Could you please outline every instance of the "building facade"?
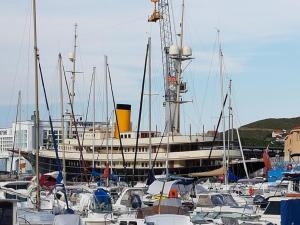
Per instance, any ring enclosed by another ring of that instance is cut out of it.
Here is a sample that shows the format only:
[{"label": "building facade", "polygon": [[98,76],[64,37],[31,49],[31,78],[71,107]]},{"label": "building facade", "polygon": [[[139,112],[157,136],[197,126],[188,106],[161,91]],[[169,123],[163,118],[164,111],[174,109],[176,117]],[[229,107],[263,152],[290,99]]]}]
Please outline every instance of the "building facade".
[{"label": "building facade", "polygon": [[284,159],[285,161],[289,161],[290,160],[290,156],[294,154],[300,154],[300,127],[295,127],[297,128],[292,129],[289,134],[285,137],[284,146]]}]

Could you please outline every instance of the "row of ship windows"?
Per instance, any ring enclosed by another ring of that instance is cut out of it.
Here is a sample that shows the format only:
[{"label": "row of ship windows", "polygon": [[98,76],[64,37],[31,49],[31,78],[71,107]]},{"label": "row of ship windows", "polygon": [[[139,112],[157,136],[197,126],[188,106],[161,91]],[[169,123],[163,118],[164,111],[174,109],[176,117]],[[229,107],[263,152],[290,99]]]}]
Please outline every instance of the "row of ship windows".
[{"label": "row of ship windows", "polygon": [[[80,166],[79,162],[77,161],[70,161],[69,164],[69,166]],[[156,162],[154,166],[155,167],[163,167],[163,162]],[[148,167],[148,163],[139,163],[136,165],[140,165],[142,167],[148,168],[146,167]],[[95,162],[95,165],[100,166],[102,166],[100,165],[104,163],[99,162]],[[127,163],[127,167],[131,167],[132,166],[133,168],[133,163]],[[117,166],[116,165],[116,163],[113,163],[113,167]],[[121,161],[120,163],[119,161],[118,165],[122,165]]]},{"label": "row of ship windows", "polygon": [[[138,150],[138,152],[148,152],[148,148],[139,147]],[[135,148],[130,149],[132,148],[124,148],[124,152],[135,152]]]},{"label": "row of ship windows", "polygon": [[123,138],[131,138],[131,134],[121,134],[120,137]]}]

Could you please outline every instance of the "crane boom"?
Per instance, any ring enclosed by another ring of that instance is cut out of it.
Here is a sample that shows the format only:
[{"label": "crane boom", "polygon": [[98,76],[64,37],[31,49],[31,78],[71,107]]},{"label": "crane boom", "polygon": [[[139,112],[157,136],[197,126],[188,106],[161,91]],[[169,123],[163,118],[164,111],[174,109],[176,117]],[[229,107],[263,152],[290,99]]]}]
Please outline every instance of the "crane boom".
[{"label": "crane boom", "polygon": [[164,84],[165,88],[165,103],[164,101],[165,108],[165,118],[167,126],[167,131],[174,131],[174,121],[176,105],[176,88],[177,84],[176,75],[175,64],[175,60],[170,57],[169,52],[170,47],[173,45],[172,33],[170,17],[169,0],[151,0],[155,5],[154,11],[148,20],[150,22],[155,22],[159,20],[160,26],[160,31],[161,47],[162,57],[163,73],[165,80]]}]

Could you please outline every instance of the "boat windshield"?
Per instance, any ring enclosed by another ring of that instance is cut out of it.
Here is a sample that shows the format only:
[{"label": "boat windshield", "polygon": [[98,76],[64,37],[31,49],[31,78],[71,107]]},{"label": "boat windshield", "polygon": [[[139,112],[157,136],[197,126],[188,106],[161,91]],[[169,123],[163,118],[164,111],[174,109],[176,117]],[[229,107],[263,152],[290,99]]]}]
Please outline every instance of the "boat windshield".
[{"label": "boat windshield", "polygon": [[129,207],[131,206],[131,202],[132,196],[136,195],[141,197],[145,195],[145,190],[143,189],[128,189],[122,197],[121,201],[121,205],[125,205],[125,206]]},{"label": "boat windshield", "polygon": [[224,199],[222,195],[212,195],[211,198],[211,200],[214,206],[221,206],[225,205]]},{"label": "boat windshield", "polygon": [[110,199],[106,201],[100,201],[99,199],[95,198],[94,197],[91,201],[90,209],[94,212],[97,213],[107,212],[111,212],[112,210],[112,204],[110,200]]},{"label": "boat windshield", "polygon": [[224,205],[234,207],[238,207],[238,204],[237,203],[230,194],[223,194]]}]

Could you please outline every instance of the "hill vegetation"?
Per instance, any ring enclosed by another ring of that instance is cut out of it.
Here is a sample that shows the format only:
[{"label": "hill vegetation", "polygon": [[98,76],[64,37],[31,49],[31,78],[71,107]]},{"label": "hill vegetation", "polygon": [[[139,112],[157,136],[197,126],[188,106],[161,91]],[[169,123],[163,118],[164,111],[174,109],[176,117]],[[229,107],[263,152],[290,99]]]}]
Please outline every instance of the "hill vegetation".
[{"label": "hill vegetation", "polygon": [[[251,123],[245,125],[239,128],[240,135],[242,143],[245,146],[266,146],[271,143],[271,146],[278,147],[283,147],[283,142],[279,142],[272,138],[272,134],[273,130],[286,130],[286,134],[288,134],[290,130],[300,125],[300,117],[296,117],[294,118],[272,118],[261,120]],[[235,131],[234,139],[237,140],[237,136]]]}]

